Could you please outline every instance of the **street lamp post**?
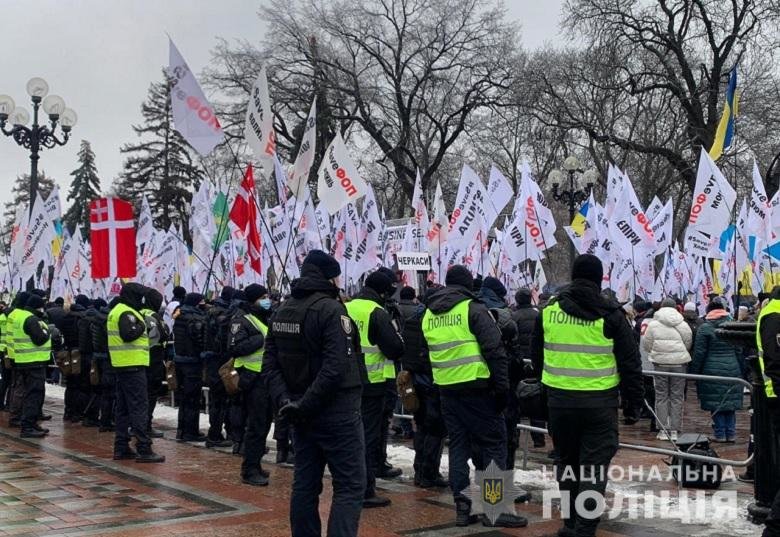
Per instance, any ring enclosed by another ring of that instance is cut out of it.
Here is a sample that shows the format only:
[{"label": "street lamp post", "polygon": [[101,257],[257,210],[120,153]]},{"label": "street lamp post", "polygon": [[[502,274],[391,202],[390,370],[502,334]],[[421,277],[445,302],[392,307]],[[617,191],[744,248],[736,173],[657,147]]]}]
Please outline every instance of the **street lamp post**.
[{"label": "street lamp post", "polygon": [[[69,140],[71,130],[77,121],[77,114],[71,109],[66,107],[65,102],[62,98],[56,95],[47,95],[49,90],[48,84],[41,78],[36,77],[29,80],[26,87],[32,101],[33,110],[32,123],[31,127],[26,126],[30,119],[30,113],[23,107],[16,107],[13,99],[7,95],[0,95],[0,130],[4,134],[13,138],[16,143],[30,151],[31,170],[30,175],[30,214],[32,214],[33,206],[38,188],[38,167],[39,153],[42,149],[65,145]],[[39,125],[38,120],[38,114],[41,107],[48,116],[50,125]],[[63,136],[58,138],[56,129],[59,124]],[[6,127],[10,121],[11,129]]]},{"label": "street lamp post", "polygon": [[[560,185],[564,177],[564,172],[557,169],[552,170],[548,175],[548,179],[552,186],[552,195],[554,199],[567,205],[569,216],[569,224],[573,221],[578,206],[588,198],[591,190],[597,179],[599,173],[594,169],[590,169],[586,171],[582,170],[578,158],[572,155],[566,158],[563,164],[563,168],[568,175],[568,188],[561,189]],[[576,254],[574,244],[570,242],[570,254],[573,262]],[[581,177],[576,176],[581,173]]]}]

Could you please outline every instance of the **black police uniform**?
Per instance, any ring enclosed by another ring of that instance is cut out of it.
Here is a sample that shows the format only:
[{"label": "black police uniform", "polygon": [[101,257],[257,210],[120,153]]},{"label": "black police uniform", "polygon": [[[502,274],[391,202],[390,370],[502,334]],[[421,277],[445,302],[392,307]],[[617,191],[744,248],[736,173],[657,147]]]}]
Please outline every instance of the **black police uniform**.
[{"label": "black police uniform", "polygon": [[[296,452],[290,515],[292,535],[298,537],[321,536],[321,524],[318,507],[325,465],[329,466],[334,488],[327,536],[351,537],[357,534],[366,480],[363,430],[360,412],[362,385],[366,378],[365,367],[354,350],[359,341],[356,327],[337,298],[339,290],[324,276],[336,277],[340,271],[334,259],[317,250],[308,255],[301,269],[301,278],[292,283],[292,297],[284,302],[271,319],[264,358],[263,373],[267,378],[272,398],[281,408],[280,414],[294,420],[293,435]],[[316,255],[318,263],[326,264],[325,271],[309,261]]]},{"label": "black police uniform", "polygon": [[147,288],[144,295],[145,309],[141,312],[144,316],[150,343],[149,355],[150,359],[149,366],[146,370],[148,402],[148,411],[147,432],[151,438],[160,438],[164,436],[162,432],[154,429],[152,425],[153,418],[158,399],[168,394],[168,389],[164,382],[166,378],[165,362],[171,337],[170,331],[161,314],[163,299],[162,294],[155,289]]},{"label": "black police uniform", "polygon": [[[235,401],[240,401],[242,414],[245,418],[246,427],[241,440],[244,454],[241,470],[242,480],[248,484],[263,486],[268,484],[267,473],[262,468],[261,461],[265,451],[265,441],[269,428],[268,405],[269,399],[267,386],[261,375],[244,367],[238,367],[240,393]],[[243,301],[231,321],[229,352],[233,358],[248,356],[264,348],[266,343],[265,337],[245,316],[250,313],[265,323],[267,311]],[[230,427],[238,427],[237,423]]]},{"label": "black police uniform", "polygon": [[116,395],[116,376],[110,361],[107,328],[107,319],[110,308],[106,305],[97,309],[95,315],[89,318],[90,322],[90,332],[92,340],[92,356],[97,365],[100,377],[99,392],[99,432],[113,432],[114,426]]},{"label": "black police uniform", "polygon": [[[88,388],[89,376],[88,370],[84,373],[81,367],[82,373],[65,376],[66,386],[64,400],[64,415],[63,419],[67,421],[78,422],[82,420],[89,396]],[[60,313],[58,308],[51,308],[51,319],[53,323],[60,331],[64,339],[64,350],[69,352],[73,350],[79,350],[79,337],[78,326],[86,309],[79,304],[74,303],[67,312]]]},{"label": "black police uniform", "polygon": [[181,306],[174,322],[173,331],[176,371],[178,388],[176,395],[179,405],[177,438],[183,441],[206,441],[199,429],[199,422],[201,395],[203,384],[203,363],[202,358],[205,321],[205,315],[196,305],[187,303],[188,299]]},{"label": "black police uniform", "polygon": [[[35,362],[24,364],[17,361],[15,365],[16,369],[15,374],[19,375],[23,393],[20,422],[22,436],[42,436],[49,431],[41,427],[37,423],[44,403],[46,371],[48,362]],[[28,300],[27,311],[33,314],[25,320],[22,328],[25,333],[35,345],[40,346],[50,341],[51,337],[48,329],[40,324],[45,315],[34,305],[39,301],[42,308],[44,302],[38,296]]]},{"label": "black police uniform", "polygon": [[229,446],[231,442],[226,440],[223,433],[226,423],[229,399],[223,383],[219,374],[219,368],[229,359],[228,346],[231,319],[235,310],[228,301],[232,293],[223,290],[223,296],[215,299],[206,314],[206,334],[204,358],[206,370],[206,377],[209,389],[209,426],[206,443],[208,447],[216,447]]},{"label": "black police uniform", "polygon": [[[146,367],[142,366],[113,367],[116,377],[117,396],[115,414],[116,421],[114,447],[114,459],[134,459],[139,462],[164,462],[165,458],[152,452],[152,442],[147,431],[148,409],[148,397]],[[123,342],[132,342],[137,340],[147,332],[146,322],[139,322],[137,317],[129,312],[125,312],[118,319],[119,336]],[[120,302],[140,313],[144,306],[145,286],[135,283],[128,283],[123,286],[120,295]],[[129,448],[130,436],[130,427],[136,439],[137,454]]]},{"label": "black police uniform", "polygon": [[439,390],[433,383],[431,366],[422,330],[422,319],[425,312],[425,306],[411,301],[400,300],[399,307],[403,318],[402,331],[405,347],[405,351],[401,361],[403,369],[412,373],[415,392],[419,403],[418,408],[414,413],[416,428],[413,445],[415,452],[414,465],[414,484],[426,488],[433,486],[447,486],[447,482],[442,480],[440,473],[441,457],[446,430],[442,416]]},{"label": "black police uniform", "polygon": [[[83,425],[90,427],[96,427],[100,425],[99,421],[100,405],[100,388],[99,383],[95,385],[91,384],[90,371],[95,361],[94,356],[91,326],[98,312],[91,304],[83,313],[82,317],[79,319],[77,328],[78,336],[78,347],[80,352],[82,372],[86,377],[83,383],[87,398],[84,410]],[[95,366],[99,375],[99,366]]]},{"label": "black police uniform", "polygon": [[[569,512],[573,516],[563,522],[566,530],[582,537],[594,536],[600,518],[586,518],[576,515],[575,502],[579,493],[594,492],[603,495],[606,489],[606,470],[618,447],[618,415],[619,395],[632,408],[640,408],[644,395],[641,362],[637,345],[630,326],[619,304],[602,296],[600,287],[601,275],[590,280],[576,277],[580,258],[596,258],[584,255],[574,261],[573,281],[553,299],[570,318],[592,321],[604,319],[603,337],[613,340],[613,351],[620,380],[619,387],[603,390],[570,390],[545,386],[549,413],[549,429],[557,455],[556,472],[560,490],[569,492]],[[544,367],[544,309],[535,326],[532,348],[535,373],[540,375]],[[595,509],[595,500],[587,499],[583,505],[591,512]]]}]

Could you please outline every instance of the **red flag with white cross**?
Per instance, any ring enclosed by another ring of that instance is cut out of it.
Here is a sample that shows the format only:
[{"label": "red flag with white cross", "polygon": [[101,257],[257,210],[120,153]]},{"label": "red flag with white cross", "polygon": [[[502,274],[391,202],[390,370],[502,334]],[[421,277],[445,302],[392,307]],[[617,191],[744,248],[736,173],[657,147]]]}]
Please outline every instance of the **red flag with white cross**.
[{"label": "red flag with white cross", "polygon": [[132,278],[136,276],[137,261],[134,217],[132,205],[127,201],[116,198],[101,198],[91,201],[90,207],[91,276],[93,279],[114,277],[125,278]]}]

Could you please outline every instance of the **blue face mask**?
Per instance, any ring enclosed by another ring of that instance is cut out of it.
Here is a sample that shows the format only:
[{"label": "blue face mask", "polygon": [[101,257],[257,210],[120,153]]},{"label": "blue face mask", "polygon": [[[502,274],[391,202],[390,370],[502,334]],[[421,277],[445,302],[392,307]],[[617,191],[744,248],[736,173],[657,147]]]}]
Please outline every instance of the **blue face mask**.
[{"label": "blue face mask", "polygon": [[270,298],[266,298],[258,300],[258,303],[259,307],[265,310],[269,310],[271,307],[271,302]]}]

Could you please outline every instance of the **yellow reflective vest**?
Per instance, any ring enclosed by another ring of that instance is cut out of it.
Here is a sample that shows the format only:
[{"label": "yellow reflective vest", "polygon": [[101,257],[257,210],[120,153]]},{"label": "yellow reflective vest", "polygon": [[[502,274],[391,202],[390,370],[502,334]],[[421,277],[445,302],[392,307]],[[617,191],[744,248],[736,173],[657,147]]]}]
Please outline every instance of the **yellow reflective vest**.
[{"label": "yellow reflective vest", "polygon": [[[11,334],[14,349],[15,363],[18,365],[42,362],[44,363],[49,361],[51,353],[51,341],[49,340],[41,345],[36,345],[24,331],[24,325],[26,320],[34,315],[28,311],[22,310],[16,310],[20,312],[16,317],[13,330]],[[44,330],[48,332],[48,327],[43,320],[37,319],[37,321]]]},{"label": "yellow reflective vest", "polygon": [[13,339],[13,335],[16,325],[19,321],[20,315],[24,310],[15,307],[7,316],[5,329],[5,333],[3,335],[3,339],[6,346],[7,355],[11,360],[15,360],[15,348]]},{"label": "yellow reflective vest", "polygon": [[[234,367],[237,368],[242,367],[253,372],[260,373],[262,369],[262,364],[264,353],[264,347],[249,355],[235,358],[234,363]],[[257,330],[261,332],[265,339],[267,335],[268,329],[266,325],[255,316],[251,314],[247,314],[243,317],[250,322]]]},{"label": "yellow reflective vest", "polygon": [[428,346],[434,384],[444,386],[490,378],[490,371],[482,355],[480,347],[475,336],[470,330],[468,320],[470,299],[464,299],[447,312],[435,313],[426,309],[422,322],[422,330]]},{"label": "yellow reflective vest", "polygon": [[760,312],[757,323],[756,332],[756,339],[758,351],[758,359],[764,383],[766,396],[770,398],[776,398],[777,394],[775,393],[772,381],[766,374],[763,353],[761,334],[761,326],[763,318],[767,315],[780,313],[780,300],[772,299],[767,304]]},{"label": "yellow reflective vest", "polygon": [[383,382],[387,378],[395,378],[395,369],[392,361],[387,359],[380,351],[378,347],[371,344],[368,337],[370,317],[374,310],[381,309],[381,306],[372,300],[358,298],[346,303],[346,308],[349,316],[357,325],[360,337],[360,343],[368,376],[369,383],[373,384]]},{"label": "yellow reflective vest", "polygon": [[613,351],[613,341],[604,336],[604,319],[588,320],[575,317],[563,311],[556,301],[543,309],[544,357],[542,383],[550,387],[564,390],[583,391],[593,391],[608,390],[619,385],[620,379],[617,369],[617,364]]},{"label": "yellow reflective vest", "polygon": [[[149,340],[144,317],[141,313],[123,303],[119,303],[108,313],[107,324],[108,346],[112,367],[149,367]],[[126,312],[131,313],[144,328],[143,334],[137,339],[131,342],[126,342],[120,337],[119,328],[119,319]]]}]

